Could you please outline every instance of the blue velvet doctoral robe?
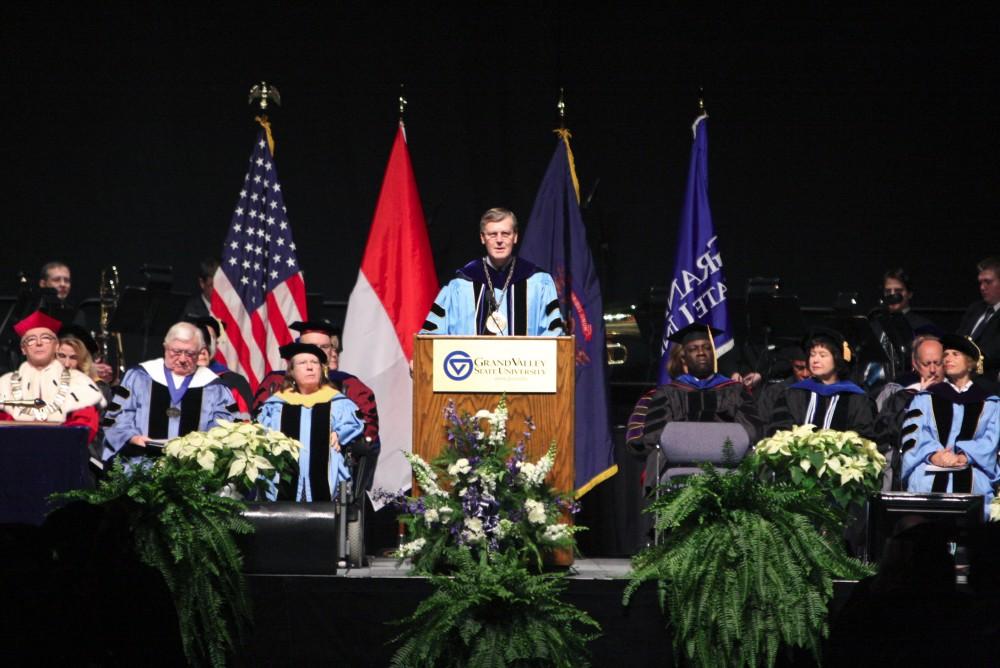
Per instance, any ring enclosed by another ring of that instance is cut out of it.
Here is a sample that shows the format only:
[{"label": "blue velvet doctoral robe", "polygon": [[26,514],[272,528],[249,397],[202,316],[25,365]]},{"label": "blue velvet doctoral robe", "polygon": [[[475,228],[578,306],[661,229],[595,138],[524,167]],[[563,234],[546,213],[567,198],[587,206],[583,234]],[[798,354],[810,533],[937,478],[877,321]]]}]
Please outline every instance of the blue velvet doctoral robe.
[{"label": "blue velvet doctoral robe", "polygon": [[[358,406],[343,394],[327,386],[313,395],[303,395],[288,391],[273,395],[264,402],[257,416],[257,421],[268,428],[280,431],[300,441],[302,445],[299,455],[299,473],[295,482],[291,500],[308,502],[335,499],[337,495],[339,484],[351,478],[342,454],[329,446],[330,431],[337,433],[340,444],[346,444],[362,434],[364,425],[357,414]],[[314,414],[329,407],[329,424],[324,426],[321,432],[314,434]],[[325,473],[328,488],[317,488],[318,472],[314,464],[321,463],[324,458],[328,460]],[[283,427],[283,415],[287,410],[291,416],[295,413],[289,407],[295,407],[299,414],[297,424],[290,424],[287,415]],[[268,497],[272,500],[278,499],[279,491],[276,487],[269,490]],[[325,448],[325,452],[319,453],[317,448]]]},{"label": "blue velvet doctoral robe", "polygon": [[[993,484],[1000,480],[1000,468],[997,461],[998,437],[1000,430],[1000,397],[987,395],[975,386],[961,394],[945,383],[940,383],[915,396],[909,406],[902,430],[903,448],[901,477],[907,490],[914,492],[968,492],[984,495],[987,518],[989,505],[993,497]],[[970,465],[971,485],[968,472],[936,473],[927,471],[931,455],[944,448],[949,448],[958,453],[965,453]]]},{"label": "blue velvet doctoral robe", "polygon": [[[143,363],[127,371],[119,387],[114,389],[115,396],[105,417],[105,440],[102,458],[107,461],[122,451],[133,436],[142,435],[161,440],[182,436],[193,431],[204,431],[216,426],[218,419],[233,419],[230,410],[233,400],[230,390],[220,382],[217,375],[202,366],[197,369],[180,403],[171,401],[167,389],[166,372],[162,358]],[[181,416],[167,416],[164,411],[169,408],[181,410]]]},{"label": "blue velvet doctoral robe", "polygon": [[[507,274],[506,270],[498,271],[489,266],[494,298],[506,323],[499,335],[558,336],[564,333],[555,284],[551,276],[524,259],[517,258],[512,271],[514,272],[507,290],[503,290]],[[497,333],[487,330],[487,319],[491,311],[488,296],[488,288],[482,258],[469,263],[457,272],[457,276],[441,289],[421,330],[421,334],[454,335],[492,335]]]}]

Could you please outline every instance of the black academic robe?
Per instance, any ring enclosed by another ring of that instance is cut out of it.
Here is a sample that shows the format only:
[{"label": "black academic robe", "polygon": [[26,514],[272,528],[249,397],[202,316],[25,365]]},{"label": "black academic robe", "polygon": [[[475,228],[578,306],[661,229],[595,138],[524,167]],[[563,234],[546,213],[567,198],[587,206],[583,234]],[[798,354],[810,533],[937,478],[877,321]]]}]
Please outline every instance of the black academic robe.
[{"label": "black academic robe", "polygon": [[657,447],[663,428],[670,422],[720,422],[739,423],[747,432],[751,444],[760,438],[760,423],[752,398],[741,382],[726,380],[708,389],[699,389],[678,380],[674,380],[647,393],[636,404],[629,422],[626,441],[635,454],[646,454]]},{"label": "black academic robe", "polygon": [[[829,428],[841,431],[855,431],[865,438],[876,440],[875,426],[876,408],[874,401],[865,393],[840,392],[835,395],[838,399],[834,405],[832,396],[821,396],[817,394],[817,403],[813,423],[821,426],[832,405]],[[794,426],[806,424],[809,404],[814,393],[807,389],[791,386],[779,397],[766,431],[769,436],[780,430],[790,429]]]}]

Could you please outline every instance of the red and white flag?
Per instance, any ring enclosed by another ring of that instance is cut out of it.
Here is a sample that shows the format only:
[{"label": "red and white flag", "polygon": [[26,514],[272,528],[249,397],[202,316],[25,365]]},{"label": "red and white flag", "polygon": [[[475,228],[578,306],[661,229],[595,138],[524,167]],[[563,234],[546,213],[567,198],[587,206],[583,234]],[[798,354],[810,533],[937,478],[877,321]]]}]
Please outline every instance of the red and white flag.
[{"label": "red and white flag", "polygon": [[279,347],[292,341],[294,336],[287,325],[307,318],[304,280],[299,267],[269,138],[265,138],[265,130],[260,130],[222,251],[222,262],[214,277],[211,312],[225,324],[225,336],[219,344],[217,356],[227,367],[246,376],[254,392],[266,373],[284,367],[278,351]]},{"label": "red and white flag", "polygon": [[424,216],[406,143],[405,130],[401,121],[392,148],[357,281],[350,295],[343,332],[342,368],[357,376],[373,389],[379,410],[381,451],[374,479],[374,488],[393,492],[410,488],[411,472],[403,453],[411,451],[412,427],[412,383],[409,367],[413,354],[414,334],[419,331],[434,300],[438,287]]}]

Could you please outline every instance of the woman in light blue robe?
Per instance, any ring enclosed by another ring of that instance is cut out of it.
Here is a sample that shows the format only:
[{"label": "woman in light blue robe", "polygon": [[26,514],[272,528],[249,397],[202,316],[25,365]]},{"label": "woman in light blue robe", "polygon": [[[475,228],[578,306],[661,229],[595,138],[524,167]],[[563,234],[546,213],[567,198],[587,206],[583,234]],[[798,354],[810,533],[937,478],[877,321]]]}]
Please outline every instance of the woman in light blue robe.
[{"label": "woman in light blue robe", "polygon": [[968,338],[957,335],[945,335],[941,340],[944,350],[945,381],[932,386],[912,399],[902,430],[902,480],[907,490],[913,492],[970,493],[984,495],[984,512],[989,518],[989,505],[994,496],[993,487],[1000,479],[1000,467],[997,459],[1000,430],[1000,398],[989,394],[973,382],[972,377],[981,358],[978,348]]},{"label": "woman in light blue robe", "polygon": [[315,345],[294,343],[281,347],[282,357],[288,360],[288,369],[282,390],[270,397],[261,407],[256,420],[261,424],[300,441],[302,445],[299,455],[299,472],[290,486],[278,483],[268,495],[271,500],[318,501],[329,501],[336,498],[340,484],[351,479],[340,447],[358,438],[362,434],[364,426],[358,415],[358,406],[330,384],[325,364],[326,354]]}]

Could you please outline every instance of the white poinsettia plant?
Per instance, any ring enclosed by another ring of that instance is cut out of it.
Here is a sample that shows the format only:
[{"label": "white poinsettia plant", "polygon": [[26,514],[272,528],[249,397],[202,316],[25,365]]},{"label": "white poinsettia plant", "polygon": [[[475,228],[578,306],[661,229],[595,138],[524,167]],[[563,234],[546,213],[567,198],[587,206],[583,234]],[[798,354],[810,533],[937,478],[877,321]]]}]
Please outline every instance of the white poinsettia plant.
[{"label": "white poinsettia plant", "polygon": [[874,442],[862,437],[857,432],[826,429],[817,430],[814,425],[803,425],[775,433],[772,437],[761,440],[755,447],[757,459],[780,480],[787,480],[806,489],[818,489],[831,495],[841,507],[846,508],[853,503],[863,504],[869,494],[880,489],[881,476],[886,464],[885,458],[878,450]]},{"label": "white poinsettia plant", "polygon": [[995,496],[991,502],[989,508],[989,521],[994,522],[1000,521],[1000,497]]},{"label": "white poinsettia plant", "polygon": [[194,432],[168,441],[165,446],[164,457],[159,460],[160,465],[195,468],[211,472],[220,489],[226,487],[247,495],[253,488],[258,491],[257,498],[262,499],[275,476],[282,482],[290,481],[297,465],[301,443],[278,431],[269,429],[259,424],[218,420],[216,426],[204,432]]},{"label": "white poinsettia plant", "polygon": [[502,397],[495,411],[480,410],[474,415],[458,415],[452,403],[445,409],[447,444],[441,454],[430,464],[417,455],[407,455],[419,488],[420,496],[382,495],[402,510],[400,519],[406,527],[406,537],[396,553],[397,558],[410,558],[417,571],[432,572],[447,566],[449,551],[467,549],[476,554],[514,553],[527,565],[542,566],[542,553],[558,548],[573,548],[573,534],[581,528],[565,524],[565,516],[578,508],[571,496],[558,493],[545,481],[555,462],[556,451],[554,442],[541,458],[534,462],[525,459],[526,444],[534,427],[529,420],[522,439],[513,447],[507,444],[508,411]]}]

